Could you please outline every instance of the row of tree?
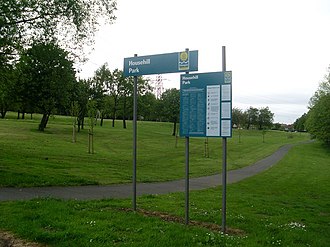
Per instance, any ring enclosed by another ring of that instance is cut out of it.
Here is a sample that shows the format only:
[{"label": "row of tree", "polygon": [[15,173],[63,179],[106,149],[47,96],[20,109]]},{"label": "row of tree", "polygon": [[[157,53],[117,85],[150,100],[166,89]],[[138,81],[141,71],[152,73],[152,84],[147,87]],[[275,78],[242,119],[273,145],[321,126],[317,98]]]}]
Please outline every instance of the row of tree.
[{"label": "row of tree", "polygon": [[309,105],[309,111],[296,120],[294,124],[294,128],[299,131],[306,131],[306,130],[318,139],[330,145],[330,66],[328,72],[325,76],[323,81],[320,84],[317,91],[314,94],[310,100]]},{"label": "row of tree", "polygon": [[[25,113],[32,113],[36,112],[44,114],[39,125],[39,130],[43,131],[47,124],[50,114],[56,114],[73,115],[77,117],[78,131],[84,127],[84,120],[86,116],[99,117],[101,127],[104,118],[112,118],[112,127],[117,119],[123,119],[123,128],[126,128],[126,119],[132,119],[132,109],[133,81],[132,77],[125,78],[122,71],[117,69],[111,71],[106,63],[96,70],[93,77],[87,80],[76,80],[73,61],[69,59],[68,53],[54,43],[37,43],[21,54],[18,62],[3,74],[3,80],[0,86],[0,114],[3,119],[8,110],[16,111],[24,117]],[[148,80],[138,77],[138,115],[140,119],[152,121],[169,121],[174,123],[172,135],[176,135],[176,125],[179,121],[180,101],[180,92],[175,88],[166,90],[158,100],[153,93]],[[258,109],[251,107],[244,111],[238,108],[234,108],[232,114],[234,127],[264,129],[272,127],[274,114],[267,107]]]},{"label": "row of tree", "polygon": [[[112,118],[112,126],[115,126],[115,119],[119,118],[123,120],[123,127],[126,128],[126,120],[132,118],[132,107],[133,81],[132,77],[125,78],[122,71],[117,69],[111,71],[106,64],[102,65],[95,73],[93,77],[87,80],[76,80],[73,62],[68,58],[68,53],[53,43],[36,43],[30,48],[26,50],[21,54],[18,62],[3,73],[2,82],[0,85],[0,113],[2,118],[4,118],[8,110],[16,111],[22,114],[23,119],[26,113],[32,113],[37,112],[43,114],[43,116],[39,126],[39,130],[43,131],[47,124],[50,114],[57,114],[73,115],[77,117],[78,131],[84,127],[84,118],[89,115],[98,116],[101,120],[102,127],[104,118]],[[171,121],[176,124],[179,120],[179,90],[175,89],[171,89],[164,92],[160,99],[156,99],[148,80],[138,77],[138,114],[141,119],[159,121]]]},{"label": "row of tree", "polygon": [[244,111],[236,107],[233,108],[232,113],[232,121],[233,127],[250,129],[253,128],[261,130],[273,128],[273,121],[274,115],[275,114],[270,111],[269,107],[257,108],[255,108],[251,106],[251,107]]}]

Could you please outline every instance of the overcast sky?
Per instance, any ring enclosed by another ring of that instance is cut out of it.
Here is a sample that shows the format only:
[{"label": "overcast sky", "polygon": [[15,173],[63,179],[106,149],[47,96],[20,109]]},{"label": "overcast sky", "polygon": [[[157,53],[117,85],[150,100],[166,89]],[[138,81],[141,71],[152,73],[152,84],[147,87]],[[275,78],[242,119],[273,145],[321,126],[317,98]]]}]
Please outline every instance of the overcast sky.
[{"label": "overcast sky", "polygon": [[[125,57],[132,57],[135,53],[141,56],[181,51],[187,48],[191,50],[199,50],[199,72],[222,71],[221,47],[226,45],[227,61],[227,70],[231,70],[233,74],[233,105],[244,110],[251,106],[259,108],[268,106],[275,115],[275,122],[292,123],[300,116],[307,111],[308,102],[326,73],[330,62],[330,0],[177,0],[118,0],[117,21],[112,25],[102,26],[97,34],[94,50],[89,56],[89,61],[84,65],[80,66],[81,71],[80,76],[86,78],[93,76],[94,71],[107,61],[110,69],[123,69],[123,61]],[[179,74],[163,74],[165,88],[180,87]]]}]

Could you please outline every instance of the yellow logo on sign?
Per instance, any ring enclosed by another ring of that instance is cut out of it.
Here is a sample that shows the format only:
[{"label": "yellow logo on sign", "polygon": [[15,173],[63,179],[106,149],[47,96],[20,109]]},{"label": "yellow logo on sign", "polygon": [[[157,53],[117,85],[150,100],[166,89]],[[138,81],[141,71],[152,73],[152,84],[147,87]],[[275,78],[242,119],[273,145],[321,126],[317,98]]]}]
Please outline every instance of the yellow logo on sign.
[{"label": "yellow logo on sign", "polygon": [[186,52],[181,52],[180,55],[180,60],[183,61],[187,61],[188,57],[188,53],[185,51]]},{"label": "yellow logo on sign", "polygon": [[178,64],[179,70],[189,70],[189,53],[186,51],[182,51],[184,52],[179,52],[179,59]]}]

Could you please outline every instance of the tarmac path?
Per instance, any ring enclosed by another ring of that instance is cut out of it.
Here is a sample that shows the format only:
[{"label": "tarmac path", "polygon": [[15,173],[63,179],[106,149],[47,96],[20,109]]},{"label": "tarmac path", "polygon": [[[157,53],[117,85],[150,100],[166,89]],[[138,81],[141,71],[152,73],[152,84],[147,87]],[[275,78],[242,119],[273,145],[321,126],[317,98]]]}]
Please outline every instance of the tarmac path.
[{"label": "tarmac path", "polygon": [[[64,199],[90,200],[97,199],[122,198],[131,198],[133,193],[132,184],[120,184],[116,185],[96,186],[83,186],[61,187],[56,186],[50,187],[17,188],[0,188],[0,201],[27,200],[35,198],[41,198],[48,197]],[[288,152],[292,148],[293,144],[288,144],[281,147],[271,155],[249,166],[240,169],[228,171],[227,174],[227,183],[234,183],[255,175],[269,168],[274,165],[284,157]],[[151,194],[164,194],[174,192],[185,192],[185,179],[171,181],[152,183],[137,183],[137,196]],[[222,185],[222,178],[221,174],[214,175],[196,178],[189,178],[189,184],[190,190],[200,190],[217,186]]]}]

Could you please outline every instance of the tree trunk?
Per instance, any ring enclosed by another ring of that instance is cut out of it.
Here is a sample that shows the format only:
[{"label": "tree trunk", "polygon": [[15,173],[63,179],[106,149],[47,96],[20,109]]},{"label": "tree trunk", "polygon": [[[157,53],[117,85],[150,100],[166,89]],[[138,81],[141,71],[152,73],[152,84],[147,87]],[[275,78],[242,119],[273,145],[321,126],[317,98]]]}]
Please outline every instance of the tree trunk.
[{"label": "tree trunk", "polygon": [[119,97],[115,96],[114,99],[113,115],[112,122],[112,127],[115,127],[115,123],[117,108],[118,101],[117,98]]},{"label": "tree trunk", "polygon": [[5,110],[1,110],[1,118],[4,119],[7,111]]},{"label": "tree trunk", "polygon": [[172,136],[175,136],[176,134],[176,123],[177,125],[176,121],[172,122],[174,123],[173,127],[173,131]]},{"label": "tree trunk", "polygon": [[49,116],[49,114],[46,114],[44,113],[40,123],[39,126],[38,130],[40,131],[44,131],[44,129],[45,129],[48,122]]},{"label": "tree trunk", "polygon": [[25,119],[25,111],[23,111],[22,114],[22,119]]},{"label": "tree trunk", "polygon": [[102,127],[103,126],[104,114],[102,112],[101,117],[100,126]]},{"label": "tree trunk", "polygon": [[116,111],[117,111],[116,106],[113,111],[112,123],[112,127],[115,127]]},{"label": "tree trunk", "polygon": [[18,109],[17,119],[20,119],[20,111]]},{"label": "tree trunk", "polygon": [[84,114],[80,112],[77,118],[78,126],[78,132],[80,132],[80,129],[84,129]]},{"label": "tree trunk", "polygon": [[123,127],[125,130],[127,126],[126,125],[126,100],[125,98],[123,105]]}]

